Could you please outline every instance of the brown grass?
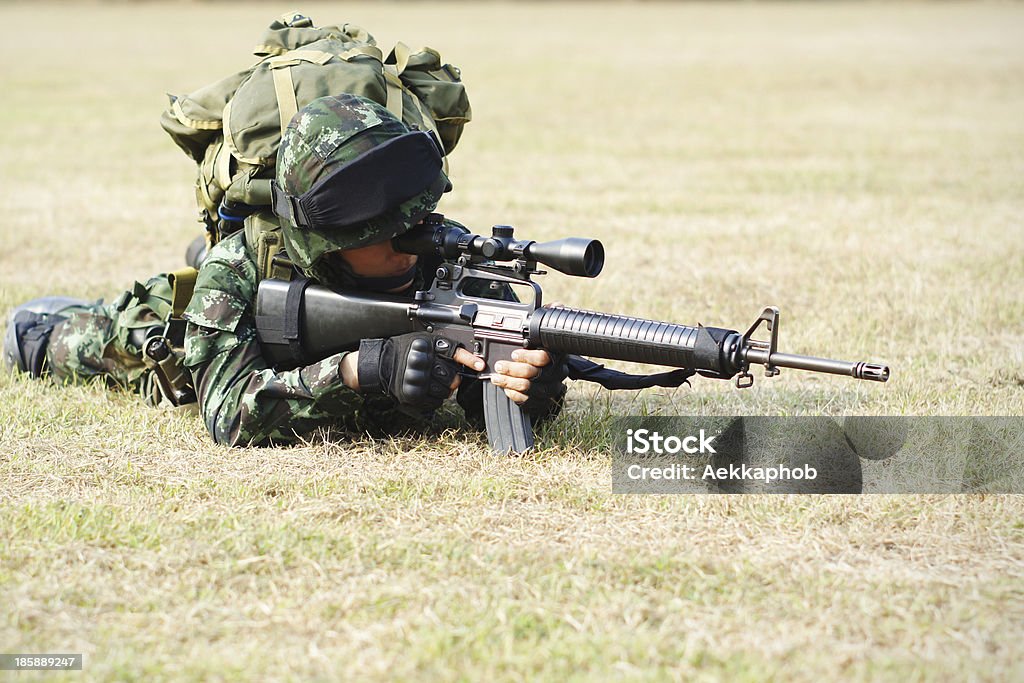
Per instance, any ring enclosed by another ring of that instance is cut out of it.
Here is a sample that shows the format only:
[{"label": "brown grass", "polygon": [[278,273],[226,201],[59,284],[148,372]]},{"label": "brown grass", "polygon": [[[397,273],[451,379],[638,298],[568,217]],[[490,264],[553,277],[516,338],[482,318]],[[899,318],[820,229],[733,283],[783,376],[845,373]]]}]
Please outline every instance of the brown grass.
[{"label": "brown grass", "polygon": [[[591,679],[664,680],[1009,680],[1022,677],[1024,508],[1020,496],[612,497],[608,454],[592,444],[613,414],[1022,414],[1024,131],[1024,9],[1015,4],[364,4],[305,6],[318,22],[349,21],[367,26],[383,42],[430,43],[463,69],[477,115],[452,159],[455,190],[441,209],[475,228],[506,222],[540,240],[576,233],[602,238],[610,255],[605,273],[594,282],[547,276],[549,299],[689,323],[745,326],[766,303],[782,307],[785,351],[890,362],[895,378],[883,387],[790,372],[742,393],[708,379],[681,390],[608,395],[574,387],[569,411],[525,458],[493,459],[478,435],[459,430],[385,442],[333,438],[290,449],[226,449],[212,445],[193,414],[145,409],[130,396],[0,377],[0,650],[86,653],[85,680]],[[6,218],[0,261],[0,309],[47,292],[110,297],[135,279],[178,266],[193,224],[190,165],[156,126],[165,91],[185,92],[249,63],[245,53],[280,6],[158,4],[130,5],[10,5],[3,8],[0,204]]]}]

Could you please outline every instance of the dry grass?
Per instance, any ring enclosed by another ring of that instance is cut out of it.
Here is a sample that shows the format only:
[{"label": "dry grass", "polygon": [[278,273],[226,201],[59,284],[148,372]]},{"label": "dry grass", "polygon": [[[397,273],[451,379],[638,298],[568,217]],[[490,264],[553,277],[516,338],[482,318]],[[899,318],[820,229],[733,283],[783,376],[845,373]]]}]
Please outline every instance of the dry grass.
[{"label": "dry grass", "polygon": [[[580,679],[1007,680],[1023,676],[1024,536],[1022,497],[612,497],[608,455],[592,445],[611,414],[1023,414],[1024,244],[1024,8],[1014,4],[516,5],[306,5],[314,19],[365,24],[383,42],[427,42],[463,68],[477,114],[453,160],[455,191],[441,208],[471,226],[511,223],[540,240],[572,233],[600,237],[610,253],[605,274],[589,283],[548,275],[546,293],[563,302],[691,323],[745,326],[765,303],[781,306],[786,351],[889,361],[895,378],[883,387],[789,373],[742,393],[706,379],[687,390],[608,395],[574,388],[571,412],[540,439],[542,450],[525,458],[493,459],[478,435],[455,430],[389,442],[321,440],[293,449],[225,449],[211,445],[194,415],[145,409],[128,396],[0,378],[0,650],[86,652],[86,680]],[[110,297],[133,279],[178,266],[193,225],[190,165],[156,126],[164,91],[185,92],[248,62],[244,54],[278,7],[149,4],[142,6],[33,5],[0,7],[10,31],[0,50],[4,63],[0,134],[4,250],[0,251],[0,309],[46,292]]]}]

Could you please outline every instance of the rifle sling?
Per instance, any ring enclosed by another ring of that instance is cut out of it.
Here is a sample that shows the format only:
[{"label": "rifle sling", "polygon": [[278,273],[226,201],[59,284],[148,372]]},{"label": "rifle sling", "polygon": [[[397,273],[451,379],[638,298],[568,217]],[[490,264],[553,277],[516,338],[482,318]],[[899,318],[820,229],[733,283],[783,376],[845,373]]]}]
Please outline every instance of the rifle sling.
[{"label": "rifle sling", "polygon": [[687,368],[678,369],[671,371],[646,375],[631,374],[609,369],[602,365],[576,355],[569,355],[565,358],[569,378],[575,380],[583,380],[597,383],[608,389],[615,390],[634,390],[657,386],[674,388],[686,383],[689,377],[695,375],[695,370]]},{"label": "rifle sling", "polygon": [[288,288],[286,298],[284,327],[282,338],[288,342],[289,350],[295,362],[301,362],[303,357],[301,341],[301,327],[302,301],[305,290],[312,282],[307,278],[300,278],[291,281]]}]

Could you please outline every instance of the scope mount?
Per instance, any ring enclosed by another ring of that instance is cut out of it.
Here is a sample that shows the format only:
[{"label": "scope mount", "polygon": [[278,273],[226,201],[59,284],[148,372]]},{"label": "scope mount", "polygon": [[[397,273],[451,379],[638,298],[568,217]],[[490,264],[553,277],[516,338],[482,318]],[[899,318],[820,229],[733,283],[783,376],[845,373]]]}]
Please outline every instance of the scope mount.
[{"label": "scope mount", "polygon": [[524,255],[533,241],[518,241],[514,239],[514,227],[509,225],[493,225],[490,238],[475,237],[468,233],[464,236],[460,236],[456,244],[461,252],[455,261],[457,265],[465,267],[471,266],[481,270],[498,273],[528,282],[533,275],[545,275],[547,271],[539,269],[537,261]]}]

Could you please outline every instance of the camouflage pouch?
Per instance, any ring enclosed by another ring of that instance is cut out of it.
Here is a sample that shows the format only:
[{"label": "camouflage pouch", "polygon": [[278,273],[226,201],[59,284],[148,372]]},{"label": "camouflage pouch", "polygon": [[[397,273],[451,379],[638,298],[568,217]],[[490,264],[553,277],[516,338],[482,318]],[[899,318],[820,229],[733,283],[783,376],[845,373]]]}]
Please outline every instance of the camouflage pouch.
[{"label": "camouflage pouch", "polygon": [[291,280],[294,273],[291,260],[287,257],[279,219],[270,211],[259,211],[246,218],[244,225],[246,242],[255,253],[257,278],[261,280],[265,278],[274,278],[282,280]]},{"label": "camouflage pouch", "polygon": [[183,364],[185,324],[182,315],[193,290],[197,271],[191,267],[178,271],[150,278],[145,284],[136,282],[132,290],[125,292],[112,306],[115,337],[104,351],[124,371],[128,386],[137,386],[144,401],[152,406],[165,401],[176,407],[196,401],[190,377]]},{"label": "camouflage pouch", "polygon": [[170,316],[172,308],[172,286],[166,275],[160,275],[149,279],[146,283],[136,282],[131,290],[125,292],[111,305],[115,315],[114,327],[116,334],[114,341],[114,346],[119,354],[125,354],[137,362],[142,353],[142,348],[147,331],[161,328]]}]

